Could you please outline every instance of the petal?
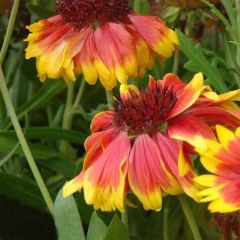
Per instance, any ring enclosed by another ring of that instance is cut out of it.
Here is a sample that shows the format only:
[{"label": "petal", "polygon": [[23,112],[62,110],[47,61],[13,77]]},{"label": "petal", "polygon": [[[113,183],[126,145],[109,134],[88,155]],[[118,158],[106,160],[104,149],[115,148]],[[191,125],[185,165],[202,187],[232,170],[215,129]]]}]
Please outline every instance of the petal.
[{"label": "petal", "polygon": [[118,134],[118,129],[112,127],[108,129],[103,131],[94,133],[87,138],[84,144],[85,150],[87,151],[95,144],[93,143],[99,142],[101,145],[102,149],[105,149],[109,144]]},{"label": "petal", "polygon": [[162,85],[170,90],[172,90],[175,95],[176,95],[177,99],[180,97],[183,90],[186,85],[177,75],[170,73],[165,75],[162,81]]},{"label": "petal", "polygon": [[120,94],[122,99],[131,99],[132,97],[139,96],[140,94],[140,92],[138,88],[134,85],[121,84],[120,89]]},{"label": "petal", "polygon": [[95,115],[91,123],[91,125],[90,127],[92,132],[96,132],[103,131],[107,129],[112,126],[114,116],[114,112],[112,111],[103,111],[105,112],[101,112]]},{"label": "petal", "polygon": [[240,123],[240,116],[239,112],[235,111],[228,110],[220,107],[204,106],[201,107],[197,106],[199,107],[194,107],[190,109],[191,114],[200,119],[201,119],[209,125],[211,126],[219,124],[226,126],[232,127],[233,128],[239,127]]},{"label": "petal", "polygon": [[178,40],[175,32],[172,31],[168,29],[165,25],[158,17],[148,16],[142,16],[130,14],[129,18],[132,23],[137,31],[141,36],[154,51],[161,56],[165,58],[167,58],[171,56],[173,51],[175,50],[175,44],[178,44]]},{"label": "petal", "polygon": [[189,159],[183,151],[182,148],[182,144],[176,140],[170,138],[162,133],[158,133],[154,139],[159,149],[162,156],[162,160],[166,170],[171,177],[172,182],[169,188],[164,189],[166,192],[174,195],[182,193],[183,190],[188,195],[197,201],[199,200],[197,194],[198,190],[195,186],[193,182],[194,174],[191,167],[191,163]]},{"label": "petal", "polygon": [[160,161],[161,160],[161,156],[157,147],[154,141],[150,138],[148,134],[142,134],[137,137],[132,148],[129,158],[129,165],[128,178],[130,187],[133,192],[139,199],[143,204],[144,208],[147,210],[149,209],[159,211],[162,206],[162,193],[161,186],[169,186],[168,181],[166,173],[164,171]]},{"label": "petal", "polygon": [[208,174],[206,174],[204,175],[198,176],[194,178],[194,181],[203,186],[209,187],[213,187],[215,185],[216,181],[216,176]]},{"label": "petal", "polygon": [[103,152],[100,156],[86,171],[84,179],[84,191],[85,199],[88,204],[93,204],[95,209],[100,209],[104,211],[109,211],[117,209],[124,212],[124,199],[126,194],[125,191],[127,168],[127,161],[130,150],[130,142],[126,133],[122,131],[116,138]]},{"label": "petal", "polygon": [[168,119],[169,119],[179,114],[194,104],[199,97],[201,93],[203,90],[203,75],[200,73],[196,74],[195,75],[191,82],[184,87],[179,95],[176,103],[168,117]]},{"label": "petal", "polygon": [[237,206],[234,204],[227,203],[227,202],[223,200],[225,199],[220,198],[218,199],[217,199],[213,201],[209,204],[208,208],[212,213],[216,212],[223,213],[228,213],[233,212],[239,210],[239,206]]},{"label": "petal", "polygon": [[81,190],[83,186],[83,184],[84,172],[81,172],[78,176],[65,184],[63,188],[63,196],[66,197],[76,192]]},{"label": "petal", "polygon": [[187,114],[175,118],[171,121],[169,121],[168,132],[169,136],[172,138],[187,142],[188,143],[195,147],[206,149],[206,144],[205,139],[215,139],[214,133],[211,129],[206,123],[199,119],[189,114]]},{"label": "petal", "polygon": [[228,147],[229,143],[235,138],[235,134],[231,131],[224,127],[220,125],[218,125],[216,126],[216,130],[218,137],[218,138],[220,142],[224,147]]},{"label": "petal", "polygon": [[204,94],[205,97],[211,100],[215,103],[219,104],[220,103],[231,101],[240,101],[240,89],[234,91],[232,91],[218,95],[218,94],[212,91],[209,91],[205,93]]}]

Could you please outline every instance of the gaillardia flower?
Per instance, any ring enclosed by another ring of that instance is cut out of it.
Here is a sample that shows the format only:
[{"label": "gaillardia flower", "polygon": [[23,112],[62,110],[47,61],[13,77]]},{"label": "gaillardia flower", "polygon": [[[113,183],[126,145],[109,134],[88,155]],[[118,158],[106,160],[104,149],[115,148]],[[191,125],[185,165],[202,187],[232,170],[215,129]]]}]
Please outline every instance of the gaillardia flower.
[{"label": "gaillardia flower", "polygon": [[98,78],[108,91],[117,85],[117,80],[121,83],[126,83],[128,77],[138,76],[147,68],[151,68],[155,57],[167,58],[171,56],[178,42],[178,40],[175,32],[167,28],[164,24],[158,17],[148,16],[140,16],[129,7],[128,0],[57,0],[57,7],[58,15],[38,22],[33,24],[28,27],[30,33],[27,39],[29,43],[26,49],[26,58],[36,57],[36,63],[39,76],[41,81],[44,81],[47,77],[55,79],[62,76],[67,80],[75,80],[77,74],[82,73],[86,81],[90,84],[95,84]]},{"label": "gaillardia flower", "polygon": [[220,122],[230,126],[240,125],[240,115],[235,113],[236,107],[233,102],[239,92],[232,92],[218,96],[208,87],[203,87],[203,77],[201,73],[195,75],[193,79],[189,84],[185,84],[175,74],[167,74],[163,80],[156,81],[151,76],[148,88],[140,91],[136,86],[123,84],[121,88],[121,96],[114,101],[114,110],[102,112],[96,115],[93,120],[91,126],[92,135],[85,142],[86,155],[82,172],[64,186],[63,195],[67,196],[83,188],[85,199],[88,204],[93,204],[95,209],[109,211],[117,209],[124,212],[124,200],[128,192],[134,193],[143,204],[145,209],[161,210],[163,192],[174,195],[184,192],[197,201],[197,190],[193,180],[194,175],[189,155],[194,150],[189,144],[202,148],[206,145],[204,139],[216,139],[211,127]]},{"label": "gaillardia flower", "polygon": [[206,187],[200,193],[199,191],[199,195],[203,197],[201,200],[203,202],[211,202],[209,205],[209,210],[212,212],[216,212],[225,213],[240,210],[240,127],[234,132],[220,125],[216,126],[216,130],[218,138],[218,141],[206,140],[207,148],[205,149],[198,148],[196,149],[199,153],[201,157],[201,162],[203,165],[211,174],[207,174],[196,177],[195,180],[198,183]]}]

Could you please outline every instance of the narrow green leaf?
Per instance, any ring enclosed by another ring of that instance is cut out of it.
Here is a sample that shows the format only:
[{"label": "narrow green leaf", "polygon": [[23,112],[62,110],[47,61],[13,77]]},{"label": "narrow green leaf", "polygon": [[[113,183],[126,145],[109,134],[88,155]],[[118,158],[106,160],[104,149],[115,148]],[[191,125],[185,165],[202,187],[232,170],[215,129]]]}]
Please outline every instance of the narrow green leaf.
[{"label": "narrow green leaf", "polygon": [[58,240],[85,240],[85,237],[81,220],[76,203],[73,196],[70,196],[66,198],[63,198],[62,194],[62,190],[60,190],[56,198],[55,203],[55,216],[54,216],[56,228],[57,228],[58,236]]},{"label": "narrow green leaf", "polygon": [[38,186],[34,183],[26,180],[19,177],[4,173],[0,173],[0,192],[8,197],[16,200],[24,204],[41,209],[45,209],[46,207],[45,203],[39,190]]},{"label": "narrow green leaf", "polygon": [[237,39],[238,34],[237,19],[237,14],[236,10],[233,6],[232,2],[228,0],[221,0],[222,5],[223,3],[224,8],[226,11],[231,23],[232,31],[232,35],[234,39]]},{"label": "narrow green leaf", "polygon": [[180,31],[178,30],[177,29],[177,33],[179,37],[181,50],[182,50],[189,60],[185,65],[185,68],[191,71],[198,72],[203,72],[205,76],[206,75],[208,79],[210,84],[217,90],[220,92],[225,92],[227,89],[226,85],[223,80],[221,75],[216,67],[212,66],[204,55],[202,50],[200,46],[194,46],[193,41]]},{"label": "narrow green leaf", "polygon": [[37,163],[40,165],[57,172],[62,174],[67,178],[71,178],[74,176],[75,170],[75,165],[72,163],[66,160],[62,159],[59,157],[57,158],[41,159],[37,159]]},{"label": "narrow green leaf", "polygon": [[[29,143],[29,145],[33,154],[34,158],[39,159],[47,159],[57,157],[61,156],[60,155],[60,153],[53,150],[52,148],[44,146],[41,144],[35,144]],[[16,136],[15,136],[0,134],[0,154],[5,155],[6,155],[15,147],[18,142],[18,140]],[[25,156],[20,146],[15,152],[18,155],[22,157],[24,157]]]},{"label": "narrow green leaf", "polygon": [[87,240],[103,240],[106,234],[107,230],[107,228],[103,221],[98,216],[96,212],[95,211],[92,215],[90,223],[88,230],[87,236]]},{"label": "narrow green leaf", "polygon": [[[49,102],[52,98],[58,94],[66,88],[66,84],[59,80],[60,81],[51,81],[44,83],[43,87],[27,102],[17,109],[16,112],[19,119],[20,119],[25,116],[24,115],[28,113],[34,109],[39,108],[39,107],[44,105],[45,104],[49,104]],[[11,126],[11,122],[9,118],[2,124],[2,129],[6,129],[10,127]]]},{"label": "narrow green leaf", "polygon": [[128,231],[125,225],[122,223],[117,214],[113,217],[113,218],[109,226],[105,237],[104,240],[129,240]]},{"label": "narrow green leaf", "polygon": [[[35,139],[60,140],[64,140],[70,142],[79,144],[83,144],[87,136],[87,134],[80,132],[58,128],[38,127],[34,128],[30,128],[26,129],[25,133],[25,137],[28,139]],[[15,131],[12,130],[8,131],[0,132],[1,136],[12,137],[16,136],[16,135]]]}]

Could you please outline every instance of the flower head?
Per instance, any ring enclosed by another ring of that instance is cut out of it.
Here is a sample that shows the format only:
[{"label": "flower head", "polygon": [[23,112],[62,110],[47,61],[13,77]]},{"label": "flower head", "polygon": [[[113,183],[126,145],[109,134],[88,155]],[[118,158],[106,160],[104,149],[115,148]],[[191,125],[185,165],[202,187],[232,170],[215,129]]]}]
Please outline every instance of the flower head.
[{"label": "flower head", "polygon": [[72,1],[66,0],[58,0],[57,5],[58,15],[38,22],[33,24],[28,27],[30,33],[27,39],[29,43],[26,49],[26,58],[36,57],[38,73],[41,81],[44,81],[47,77],[55,79],[62,76],[67,80],[75,80],[77,74],[82,73],[86,81],[90,84],[95,84],[98,78],[108,91],[117,85],[117,80],[121,83],[126,83],[128,77],[137,76],[143,72],[146,68],[151,68],[155,57],[167,58],[171,56],[178,42],[175,32],[167,28],[159,18],[151,16],[138,16],[129,6],[127,0],[76,0]]},{"label": "flower head", "polygon": [[209,210],[212,212],[218,212],[223,213],[236,211],[240,209],[240,127],[234,132],[220,125],[216,126],[217,137],[218,135],[218,141],[210,140],[206,141],[207,147],[205,150],[201,149],[197,149],[201,157],[201,162],[203,165],[211,174],[207,174],[196,177],[195,181],[207,188],[203,190],[198,194],[203,197],[201,201],[204,202],[211,202],[209,205]]},{"label": "flower head", "polygon": [[83,188],[86,202],[94,205],[94,208],[108,211],[118,209],[124,212],[124,200],[128,192],[133,192],[143,204],[145,209],[161,210],[163,192],[174,195],[184,192],[193,198],[197,200],[197,190],[193,182],[194,175],[189,155],[193,150],[189,144],[203,148],[205,144],[204,139],[215,139],[212,128],[216,123],[223,122],[229,126],[235,126],[240,124],[240,115],[235,113],[236,107],[232,101],[240,96],[239,92],[232,92],[218,96],[208,87],[203,87],[203,77],[200,73],[195,75],[190,83],[186,84],[173,74],[166,75],[163,80],[156,81],[151,76],[148,88],[140,91],[136,86],[122,84],[120,97],[116,98],[114,104],[114,110],[102,112],[96,115],[93,120],[91,126],[92,135],[85,142],[86,155],[82,172],[64,186],[64,196],[67,196]]}]

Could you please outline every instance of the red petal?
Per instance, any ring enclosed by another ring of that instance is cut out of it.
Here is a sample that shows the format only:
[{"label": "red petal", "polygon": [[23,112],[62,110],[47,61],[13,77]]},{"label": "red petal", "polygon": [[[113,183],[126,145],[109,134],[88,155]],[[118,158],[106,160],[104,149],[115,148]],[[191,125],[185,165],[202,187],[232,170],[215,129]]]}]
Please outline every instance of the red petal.
[{"label": "red petal", "polygon": [[189,114],[187,114],[174,118],[173,120],[169,121],[168,132],[169,136],[172,138],[179,140],[184,141],[196,147],[204,148],[205,144],[204,142],[204,138],[209,139],[215,139],[214,133],[213,132],[209,126],[203,121]]},{"label": "red petal", "polygon": [[162,186],[167,186],[169,185],[167,176],[162,167],[161,162],[161,156],[156,144],[149,136],[148,134],[142,134],[137,137],[132,148],[129,159],[129,169],[128,176],[130,187],[134,193],[140,200],[143,204],[146,209],[150,209],[159,210],[161,207],[161,190]]},{"label": "red petal", "polygon": [[121,211],[125,210],[124,209],[125,185],[125,179],[127,171],[127,163],[128,157],[130,150],[130,142],[126,133],[122,131],[110,145],[105,149],[101,155],[86,171],[84,181],[84,192],[87,203],[93,204],[96,209],[100,208],[107,211],[114,210],[117,208]]}]

